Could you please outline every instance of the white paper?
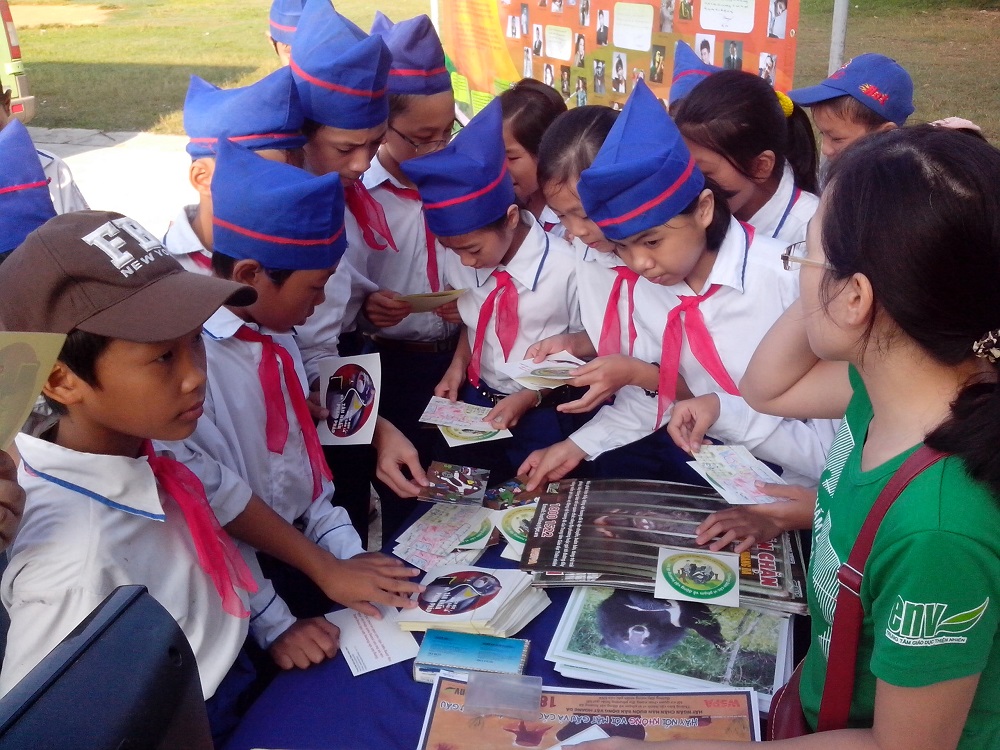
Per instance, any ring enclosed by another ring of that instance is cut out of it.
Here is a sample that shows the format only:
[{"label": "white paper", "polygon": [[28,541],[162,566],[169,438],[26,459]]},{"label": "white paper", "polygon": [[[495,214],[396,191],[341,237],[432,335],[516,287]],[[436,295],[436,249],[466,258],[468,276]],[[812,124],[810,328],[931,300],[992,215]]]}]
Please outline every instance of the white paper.
[{"label": "white paper", "polygon": [[381,373],[380,358],[377,353],[350,357],[327,358],[320,361],[320,403],[330,411],[330,416],[318,423],[317,428],[321,443],[327,445],[350,445],[371,444],[377,419],[381,387]]},{"label": "white paper", "polygon": [[437,425],[438,429],[441,433],[449,447],[454,447],[471,443],[486,442],[510,438],[513,434],[507,429],[500,430],[492,429],[488,431],[481,431],[449,426]]},{"label": "white paper", "polygon": [[508,543],[508,548],[514,556],[507,559],[519,560],[523,552],[531,522],[535,514],[537,503],[527,505],[518,506],[504,510],[492,512],[494,523]]},{"label": "white paper", "polygon": [[445,305],[452,301],[456,300],[468,290],[464,289],[458,290],[450,290],[401,296],[397,299],[410,303],[413,313],[429,312]]},{"label": "white paper", "polygon": [[508,376],[531,390],[538,390],[555,388],[565,384],[574,377],[569,373],[586,363],[564,350],[550,355],[542,363],[536,363],[531,358],[517,362],[500,364],[497,369],[500,373]]},{"label": "white paper", "polygon": [[681,600],[732,607],[739,607],[739,555],[733,553],[692,550],[687,548],[663,546],[659,549],[654,596],[659,599]]},{"label": "white paper", "polygon": [[340,628],[340,649],[353,675],[358,676],[415,657],[420,649],[412,634],[400,629],[396,621],[397,613],[394,608],[376,605],[382,615],[382,620],[377,620],[351,609],[344,609],[326,615],[326,619]]},{"label": "white paper", "polygon": [[485,432],[494,431],[493,426],[482,420],[492,408],[475,405],[459,401],[453,402],[445,398],[433,396],[418,421],[425,423]]}]

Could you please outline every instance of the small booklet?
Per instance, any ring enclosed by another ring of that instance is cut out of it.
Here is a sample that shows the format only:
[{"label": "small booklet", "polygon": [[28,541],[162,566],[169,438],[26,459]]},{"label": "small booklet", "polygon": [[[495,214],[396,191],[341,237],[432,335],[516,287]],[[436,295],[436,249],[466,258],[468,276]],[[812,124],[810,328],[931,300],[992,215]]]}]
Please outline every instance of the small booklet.
[{"label": "small booklet", "polygon": [[432,683],[435,675],[443,671],[465,673],[472,671],[515,674],[521,674],[526,663],[530,644],[527,640],[468,633],[429,629],[425,634],[413,666],[414,681]]},{"label": "small booklet", "polygon": [[543,362],[537,363],[530,359],[499,365],[496,369],[529,389],[538,390],[556,388],[564,385],[573,378],[572,372],[586,363],[565,350],[560,352],[549,355]]},{"label": "small booklet", "polygon": [[445,398],[433,396],[420,418],[420,422],[437,425],[447,444],[451,447],[477,442],[483,442],[513,437],[509,429],[498,430],[483,419],[491,411],[490,407],[473,405],[463,402],[452,402]]},{"label": "small booklet", "polygon": [[424,293],[407,295],[399,297],[398,299],[409,303],[414,313],[427,312],[432,311],[452,301],[456,300],[468,290],[464,289],[448,290],[436,292]]},{"label": "small booklet", "polygon": [[439,462],[434,461],[426,472],[429,485],[421,490],[418,499],[436,502],[470,505],[482,505],[490,472],[488,470]]},{"label": "small booklet", "polygon": [[752,455],[748,449],[740,445],[704,445],[694,456],[695,460],[688,464],[701,475],[731,504],[763,504],[774,503],[776,499],[765,494],[755,487],[758,481],[777,484],[785,484],[784,480],[758,459]]},{"label": "small booklet", "polygon": [[328,358],[320,361],[320,402],[329,412],[328,418],[320,421],[317,427],[321,443],[327,445],[344,445],[371,444],[377,419],[381,385],[381,371],[380,358],[377,353],[348,357]]},{"label": "small booklet", "polygon": [[375,619],[351,609],[343,609],[326,615],[326,619],[340,628],[340,649],[353,675],[356,676],[415,657],[419,648],[412,634],[400,629],[396,621],[397,611],[391,607],[376,605],[382,616],[381,620]]},{"label": "small booklet", "polygon": [[29,416],[60,352],[66,337],[62,334],[2,332],[0,336],[0,450],[6,450]]}]

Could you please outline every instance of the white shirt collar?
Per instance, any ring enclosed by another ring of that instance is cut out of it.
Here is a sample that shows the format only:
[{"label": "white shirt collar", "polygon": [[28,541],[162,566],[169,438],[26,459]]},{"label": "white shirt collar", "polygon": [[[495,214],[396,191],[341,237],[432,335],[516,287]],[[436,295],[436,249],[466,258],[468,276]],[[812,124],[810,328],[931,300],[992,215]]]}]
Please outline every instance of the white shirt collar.
[{"label": "white shirt collar", "polygon": [[[477,286],[483,286],[498,267],[506,271],[526,289],[534,291],[548,255],[549,247],[549,237],[540,224],[529,211],[523,210],[520,212],[521,220],[529,224],[529,230],[517,252],[508,265],[491,268],[475,269],[476,274]],[[540,252],[531,252],[531,248],[540,248]]]},{"label": "white shirt collar", "polygon": [[775,237],[794,205],[797,191],[794,181],[794,174],[789,164],[785,162],[782,176],[775,194],[750,218],[749,223],[771,237]]},{"label": "white shirt collar", "polygon": [[362,177],[362,181],[365,187],[371,190],[381,185],[387,181],[399,188],[408,189],[415,189],[411,186],[405,185],[388,171],[380,161],[377,154],[369,168]]},{"label": "white shirt collar", "polygon": [[165,518],[155,478],[146,457],[135,459],[127,457],[82,453],[21,433],[16,438],[17,447],[27,473],[112,508],[134,515],[161,521]]},{"label": "white shirt collar", "polygon": [[234,313],[226,307],[220,307],[203,325],[203,330],[214,339],[218,340],[231,338],[245,322]]},{"label": "white shirt collar", "polygon": [[191,222],[198,208],[197,204],[184,207],[168,227],[163,243],[169,253],[173,255],[187,255],[195,253],[201,253],[210,257],[210,252],[204,247],[194,230]]},{"label": "white shirt collar", "polygon": [[679,296],[688,296],[692,294],[704,294],[715,284],[731,287],[742,294],[744,290],[744,276],[749,249],[749,238],[754,230],[750,228],[744,228],[743,224],[734,218],[731,218],[727,233],[719,249],[716,253],[716,258],[703,289],[696,291],[690,288],[686,282],[681,282],[670,287],[670,291]]}]

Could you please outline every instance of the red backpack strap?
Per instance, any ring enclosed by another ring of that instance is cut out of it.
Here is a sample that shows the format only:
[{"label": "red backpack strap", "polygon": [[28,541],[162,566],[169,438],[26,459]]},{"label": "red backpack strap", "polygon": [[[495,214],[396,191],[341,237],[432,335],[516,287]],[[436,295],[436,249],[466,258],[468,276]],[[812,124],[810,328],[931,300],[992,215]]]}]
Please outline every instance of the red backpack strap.
[{"label": "red backpack strap", "polygon": [[871,551],[877,531],[886,513],[913,478],[947,455],[922,444],[897,470],[880,493],[868,515],[852,549],[847,562],[841,565],[838,574],[839,587],[831,638],[827,670],[817,726],[817,732],[847,728],[853,694],[858,645],[862,628],[863,610],[860,595],[864,568]]}]

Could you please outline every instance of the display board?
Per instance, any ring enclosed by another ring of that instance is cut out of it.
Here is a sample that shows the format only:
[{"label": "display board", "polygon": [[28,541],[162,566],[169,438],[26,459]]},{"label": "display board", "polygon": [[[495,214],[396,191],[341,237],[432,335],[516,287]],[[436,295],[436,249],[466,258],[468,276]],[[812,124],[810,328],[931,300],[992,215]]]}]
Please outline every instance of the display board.
[{"label": "display board", "polygon": [[491,98],[523,77],[533,77],[557,88],[571,107],[589,103],[620,107],[640,77],[665,101],[672,77],[675,41],[685,40],[706,62],[724,68],[745,70],[766,79],[779,90],[786,91],[792,87],[799,12],[799,0],[654,0],[650,2],[621,2],[606,0],[433,0],[432,13],[447,55],[457,102],[466,115],[478,112]]}]

